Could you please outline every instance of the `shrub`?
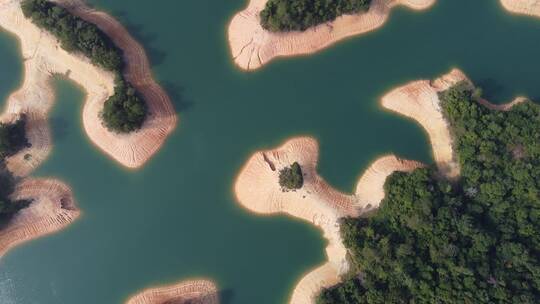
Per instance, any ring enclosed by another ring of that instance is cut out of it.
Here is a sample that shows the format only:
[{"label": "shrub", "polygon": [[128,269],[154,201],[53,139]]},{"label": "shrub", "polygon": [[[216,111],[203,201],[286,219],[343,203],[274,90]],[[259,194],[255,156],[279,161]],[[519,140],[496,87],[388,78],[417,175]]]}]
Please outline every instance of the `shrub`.
[{"label": "shrub", "polygon": [[303,184],[303,174],[300,165],[295,161],[290,167],[286,167],[279,171],[279,183],[284,191],[290,190],[294,190],[302,188]]},{"label": "shrub", "polygon": [[104,104],[104,107],[101,113],[102,120],[105,126],[110,130],[127,133],[139,129],[143,124],[147,114],[146,104],[141,100],[134,89],[128,84],[122,81],[120,81],[115,88],[115,94],[108,99]]}]

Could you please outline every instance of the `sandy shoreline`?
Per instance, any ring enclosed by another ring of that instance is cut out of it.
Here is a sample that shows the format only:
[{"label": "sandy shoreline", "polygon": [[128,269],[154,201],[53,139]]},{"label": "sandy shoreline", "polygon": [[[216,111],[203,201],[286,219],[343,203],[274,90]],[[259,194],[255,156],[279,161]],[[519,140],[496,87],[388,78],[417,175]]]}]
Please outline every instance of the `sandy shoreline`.
[{"label": "sandy shoreline", "polygon": [[277,57],[304,55],[314,53],[348,37],[372,31],[382,26],[386,21],[392,9],[397,6],[402,5],[415,10],[425,10],[434,4],[437,0],[374,0],[368,12],[355,15],[347,15],[339,17],[334,21],[319,25],[302,32],[272,33],[261,28],[259,15],[268,0],[250,0],[247,7],[232,18],[228,28],[228,40],[234,62],[242,69],[247,70],[257,69]]},{"label": "sandy shoreline", "polygon": [[[329,241],[326,251],[328,262],[305,275],[294,289],[290,303],[294,304],[303,303],[312,303],[315,296],[323,288],[332,286],[340,282],[340,276],[349,270],[349,264],[347,258],[347,251],[342,242],[339,231],[339,219],[348,216],[357,216],[378,206],[384,194],[383,186],[387,176],[396,170],[403,171],[411,171],[421,166],[419,162],[405,161],[401,160],[394,156],[384,156],[371,165],[359,182],[355,194],[351,195],[344,194],[334,189],[329,185],[317,174],[316,169],[318,158],[318,144],[315,139],[307,137],[290,139],[277,149],[256,152],[248,161],[241,171],[235,183],[234,189],[238,202],[244,207],[251,211],[262,214],[284,213],[307,221],[322,229],[325,238]],[[296,191],[282,192],[278,182],[279,170],[297,161],[301,165],[304,175],[304,187]]]},{"label": "sandy shoreline", "polygon": [[86,103],[83,112],[83,121],[86,132],[96,145],[123,165],[130,168],[138,168],[145,164],[162,146],[167,138],[177,126],[177,115],[170,99],[166,92],[154,81],[149,60],[143,47],[136,41],[132,37],[122,24],[106,13],[89,8],[81,0],[62,0],[57,2],[79,17],[98,26],[124,53],[124,59],[126,63],[124,74],[126,79],[143,97],[148,107],[148,115],[141,129],[136,132],[125,134],[117,134],[110,132],[101,125],[101,121],[97,117],[103,106],[104,99],[91,103]]},{"label": "sandy shoreline", "polygon": [[219,304],[218,290],[216,286],[212,281],[206,280],[190,280],[188,281],[183,281],[173,285],[146,289],[130,298],[125,304],[187,304],[193,303],[202,304]]},{"label": "sandy shoreline", "polygon": [[79,1],[57,1],[77,14],[94,22],[108,34],[125,52],[127,64],[125,76],[144,96],[149,108],[149,116],[139,131],[129,134],[117,134],[107,131],[102,125],[98,115],[105,100],[114,92],[114,78],[112,74],[92,65],[87,57],[70,54],[63,50],[55,38],[50,34],[41,30],[25,18],[20,7],[21,0],[0,0],[0,27],[18,37],[24,62],[24,79],[20,88],[8,97],[6,108],[0,117],[0,121],[11,122],[21,115],[25,115],[27,119],[26,134],[31,146],[6,159],[6,167],[15,177],[24,178],[16,187],[13,199],[32,199],[33,203],[27,208],[20,211],[7,226],[0,230],[0,256],[16,245],[59,230],[67,226],[80,215],[69,188],[65,184],[53,179],[30,179],[26,177],[48,157],[52,148],[52,138],[48,122],[48,114],[55,101],[54,89],[51,84],[52,76],[58,74],[70,79],[83,87],[87,94],[83,111],[83,122],[85,130],[93,143],[124,166],[131,168],[137,168],[143,165],[160,147],[176,125],[177,117],[167,94],[153,81],[148,61],[142,47],[130,37],[126,30],[110,16],[88,9]]},{"label": "sandy shoreline", "polygon": [[414,120],[422,126],[428,134],[430,141],[435,161],[441,172],[445,175],[451,178],[456,178],[460,172],[459,164],[454,155],[452,144],[452,139],[448,125],[441,111],[440,102],[437,94],[447,89],[453,85],[462,81],[466,81],[471,82],[467,78],[461,71],[455,69],[448,73],[433,81],[423,80],[412,82],[397,88],[384,95],[381,100],[382,106],[387,109],[398,113]]},{"label": "sandy shoreline", "polygon": [[535,0],[500,0],[501,3],[504,9],[508,11],[513,13],[526,15],[540,17],[540,2]]},{"label": "sandy shoreline", "polygon": [[[438,94],[456,84],[463,81],[473,84],[461,70],[453,69],[448,73],[432,81],[426,80],[414,81],[394,89],[382,97],[381,102],[382,106],[387,109],[398,113],[415,121],[423,127],[428,135],[432,149],[435,161],[441,173],[451,179],[457,178],[460,173],[459,163],[454,154],[452,143],[452,136],[447,121],[443,115]],[[508,111],[515,105],[528,100],[524,97],[517,97],[511,102],[504,104],[493,104],[484,99],[480,99],[479,103],[492,110]]]},{"label": "sandy shoreline", "polygon": [[33,201],[29,207],[18,212],[6,227],[0,230],[0,257],[2,257],[6,252],[14,247],[23,243],[57,231],[63,229],[74,221],[79,217],[80,213],[75,204],[70,188],[61,182],[53,179],[26,179],[18,184],[12,196],[14,200],[27,199],[32,199]]},{"label": "sandy shoreline", "polygon": [[[91,141],[103,151],[121,164],[129,168],[139,168],[154,155],[163,144],[168,135],[174,130],[177,120],[175,111],[166,93],[153,81],[148,61],[142,47],[130,37],[128,32],[120,24],[107,14],[95,11],[83,6],[82,2],[73,0],[56,1],[77,15],[94,23],[110,36],[117,45],[124,50],[127,67],[125,76],[144,97],[150,113],[139,131],[126,134],[118,134],[108,131],[102,124],[98,115],[105,101],[114,92],[114,78],[112,74],[91,64],[88,58],[64,51],[52,35],[40,29],[25,18],[20,7],[21,0],[0,0],[0,27],[16,35],[19,39],[25,64],[25,77],[22,87],[8,98],[7,113],[24,113],[36,119],[31,120],[27,129],[32,145],[40,144],[38,148],[22,152],[8,161],[8,166],[17,176],[24,176],[46,158],[51,148],[51,136],[46,122],[48,113],[54,102],[54,90],[51,86],[50,79],[55,74],[63,75],[81,85],[87,94],[83,110],[83,126]],[[34,161],[27,165],[20,155],[31,154]],[[38,135],[32,137],[33,132]]]}]

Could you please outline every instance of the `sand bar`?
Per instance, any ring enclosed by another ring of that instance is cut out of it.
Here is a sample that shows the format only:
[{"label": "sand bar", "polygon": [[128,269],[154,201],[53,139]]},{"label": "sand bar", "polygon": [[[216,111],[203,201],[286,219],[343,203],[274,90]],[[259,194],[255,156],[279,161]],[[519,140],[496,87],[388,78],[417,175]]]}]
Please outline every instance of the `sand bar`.
[{"label": "sand bar", "polygon": [[346,15],[338,17],[334,21],[319,25],[302,32],[298,31],[278,33],[273,33],[262,28],[259,15],[264,8],[268,0],[250,0],[248,6],[242,11],[235,15],[229,25],[228,32],[229,44],[234,61],[241,69],[248,70],[257,69],[277,57],[305,55],[317,52],[343,39],[375,30],[385,23],[392,9],[397,6],[402,5],[415,10],[421,10],[429,8],[437,0],[373,0],[368,12],[352,15]]},{"label": "sand bar", "polygon": [[[19,39],[25,67],[25,77],[22,87],[8,98],[8,103],[5,115],[25,113],[31,118],[27,131],[33,147],[32,151],[23,151],[8,162],[8,166],[17,176],[25,176],[45,158],[50,150],[51,138],[46,121],[47,114],[55,101],[50,79],[55,74],[63,75],[83,87],[87,94],[83,110],[83,125],[91,141],[107,154],[124,166],[131,168],[138,168],[157,152],[176,125],[177,120],[175,111],[167,95],[152,79],[149,64],[144,51],[140,45],[131,38],[126,30],[109,15],[89,9],[81,1],[55,1],[67,8],[73,13],[96,24],[124,51],[127,65],[125,76],[143,96],[148,106],[149,115],[140,130],[127,134],[118,134],[108,131],[102,124],[98,115],[106,99],[113,94],[114,80],[113,74],[91,64],[89,59],[79,54],[71,54],[63,50],[55,37],[34,25],[30,20],[25,18],[20,7],[21,0],[0,0],[0,27],[16,35]],[[31,154],[33,160],[28,165],[20,159],[27,154]]]},{"label": "sand bar", "polygon": [[53,179],[26,179],[18,184],[12,197],[15,200],[28,199],[33,200],[30,206],[18,212],[5,228],[0,229],[0,257],[4,255],[7,251],[18,245],[36,238],[55,232],[64,228],[70,224],[78,218],[80,213],[75,204],[70,188],[61,182]]},{"label": "sand bar", "polygon": [[130,298],[125,304],[218,304],[219,302],[218,290],[216,286],[212,281],[206,280],[190,280],[188,281],[183,281],[173,285],[147,289]]},{"label": "sand bar", "polygon": [[[421,166],[418,162],[400,160],[392,155],[383,157],[373,163],[360,180],[355,194],[351,195],[341,193],[330,186],[318,175],[316,170],[318,159],[318,144],[315,139],[307,137],[292,138],[276,149],[256,152],[248,161],[241,171],[236,181],[234,188],[237,199],[242,206],[253,212],[261,214],[285,214],[299,218],[309,222],[320,228],[328,242],[326,250],[328,262],[305,275],[293,291],[290,303],[294,304],[307,303],[313,303],[315,295],[323,288],[332,286],[340,282],[340,276],[349,270],[349,264],[347,258],[347,252],[342,242],[339,231],[339,219],[343,217],[355,217],[378,206],[384,195],[383,186],[387,176],[395,171],[411,171]],[[304,176],[304,184],[302,188],[295,191],[283,192],[279,184],[279,171],[297,161],[302,168]]]},{"label": "sand bar", "polygon": [[507,10],[513,13],[526,15],[540,17],[540,1],[534,0],[500,0],[503,7]]}]

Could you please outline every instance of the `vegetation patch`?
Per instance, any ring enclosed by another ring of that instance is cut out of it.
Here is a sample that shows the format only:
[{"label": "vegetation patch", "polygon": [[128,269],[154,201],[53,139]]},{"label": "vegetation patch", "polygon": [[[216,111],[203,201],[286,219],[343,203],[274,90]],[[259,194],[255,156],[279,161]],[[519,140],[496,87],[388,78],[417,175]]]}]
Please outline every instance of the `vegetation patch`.
[{"label": "vegetation patch", "polygon": [[10,219],[20,210],[29,206],[32,201],[26,200],[20,200],[14,201],[9,197],[13,194],[15,187],[15,182],[13,177],[6,168],[4,164],[0,163],[0,228],[9,222]]},{"label": "vegetation patch", "polygon": [[0,162],[4,159],[17,153],[17,152],[30,145],[26,137],[26,133],[25,129],[26,125],[26,118],[23,116],[15,122],[10,124],[0,123]]},{"label": "vegetation patch", "polygon": [[24,15],[39,27],[44,29],[51,33],[60,41],[62,48],[69,52],[79,52],[88,57],[92,63],[116,74],[116,82],[115,93],[105,103],[101,116],[103,123],[111,132],[127,133],[140,129],[147,115],[147,108],[145,103],[133,87],[122,76],[124,65],[122,58],[122,51],[114,45],[110,38],[95,25],[71,14],[68,10],[56,4],[46,0],[24,0],[21,4]]},{"label": "vegetation patch", "polygon": [[303,31],[311,27],[327,22],[335,20],[339,16],[347,14],[355,14],[369,10],[371,0],[269,0],[260,14],[261,24],[264,29],[274,32],[299,31]]},{"label": "vegetation patch", "polygon": [[296,161],[290,167],[286,167],[280,170],[279,175],[279,183],[283,191],[296,190],[302,188],[304,180],[303,179],[303,175],[301,167]]},{"label": "vegetation patch", "polygon": [[[440,94],[441,104],[453,134],[454,146],[461,168],[461,180],[452,183],[437,176],[434,169],[418,169],[411,173],[394,173],[385,184],[386,195],[377,213],[367,218],[346,218],[341,225],[341,231],[345,244],[349,251],[354,270],[344,283],[323,291],[317,299],[318,304],[351,303],[540,303],[540,148],[540,107],[531,102],[516,105],[508,112],[490,110],[476,102],[479,93],[463,82]],[[514,156],[518,147],[521,157]]]}]

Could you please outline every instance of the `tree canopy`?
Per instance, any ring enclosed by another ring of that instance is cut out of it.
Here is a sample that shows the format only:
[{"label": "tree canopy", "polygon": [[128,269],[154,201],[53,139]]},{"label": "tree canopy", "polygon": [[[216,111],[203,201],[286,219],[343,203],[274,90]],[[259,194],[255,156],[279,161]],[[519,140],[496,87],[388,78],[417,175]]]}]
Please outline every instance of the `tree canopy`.
[{"label": "tree canopy", "polygon": [[286,167],[280,170],[279,175],[279,183],[284,191],[300,189],[303,185],[303,175],[301,167],[298,162],[294,162],[290,167]]},{"label": "tree canopy", "polygon": [[274,32],[295,31],[303,31],[311,27],[333,20],[342,15],[347,14],[354,14],[368,10],[371,0],[269,0],[260,14],[261,24],[264,29]]},{"label": "tree canopy", "polygon": [[115,86],[115,94],[108,99],[104,104],[104,107],[101,113],[103,122],[108,129],[126,133],[137,130],[144,122],[147,113],[146,104],[142,102],[137,95],[135,89],[128,83],[120,79]]},{"label": "tree canopy", "polygon": [[26,121],[25,117],[20,117],[16,122],[9,124],[4,123],[0,123],[0,161],[7,157],[13,155],[25,147],[29,145],[28,141],[26,137],[26,130],[25,132]]},{"label": "tree canopy", "polygon": [[122,76],[124,65],[122,58],[123,53],[111,40],[108,36],[95,25],[72,14],[64,8],[52,2],[45,0],[24,0],[21,4],[24,15],[39,27],[44,29],[51,33],[60,41],[62,48],[70,52],[80,52],[86,56],[96,65],[113,72],[117,75],[116,85],[114,94],[105,103],[101,116],[104,125],[111,131],[125,133],[137,130],[141,127],[147,115],[147,106],[133,87]]},{"label": "tree canopy", "polygon": [[411,173],[394,173],[385,184],[386,195],[378,211],[372,217],[343,219],[341,231],[345,244],[349,251],[354,270],[343,284],[323,291],[317,299],[317,304],[351,303],[540,303],[540,297],[540,165],[540,107],[530,102],[517,105],[507,112],[490,110],[476,102],[478,95],[467,83],[461,83],[440,94],[441,104],[453,134],[454,146],[461,168],[461,180],[450,182],[439,176],[434,169],[418,169]]}]

